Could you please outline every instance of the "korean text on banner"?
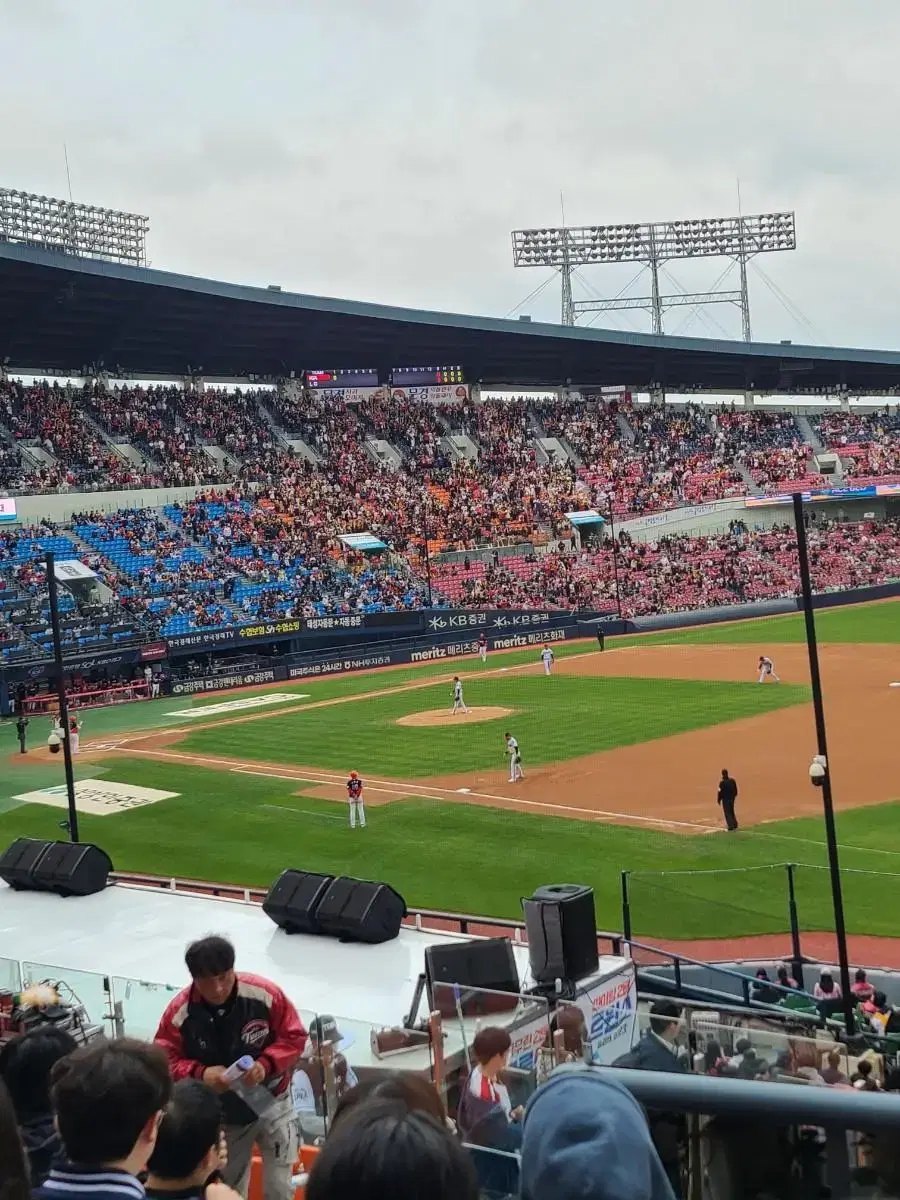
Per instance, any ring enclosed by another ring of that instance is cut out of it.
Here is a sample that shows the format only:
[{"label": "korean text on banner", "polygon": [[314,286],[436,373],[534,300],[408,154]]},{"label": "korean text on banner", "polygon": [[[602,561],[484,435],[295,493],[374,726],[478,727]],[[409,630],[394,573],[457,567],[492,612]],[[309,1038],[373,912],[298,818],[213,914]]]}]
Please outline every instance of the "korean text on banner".
[{"label": "korean text on banner", "polygon": [[591,1050],[592,1062],[609,1066],[632,1047],[635,1032],[637,999],[635,975],[633,967],[628,967],[585,991],[576,1001],[585,1018]]}]

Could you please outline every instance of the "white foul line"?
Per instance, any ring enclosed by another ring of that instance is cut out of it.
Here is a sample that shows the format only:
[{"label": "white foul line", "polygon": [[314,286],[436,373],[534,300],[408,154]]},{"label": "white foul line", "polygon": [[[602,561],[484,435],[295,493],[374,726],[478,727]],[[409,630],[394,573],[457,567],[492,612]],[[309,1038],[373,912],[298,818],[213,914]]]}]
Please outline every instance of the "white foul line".
[{"label": "white foul line", "polygon": [[[690,829],[705,832],[719,828],[697,823],[655,818],[634,814],[593,809],[473,791],[469,795],[491,801],[499,801],[509,806],[575,813],[590,819],[607,819],[636,822],[647,825]],[[152,757],[207,764],[220,768],[226,768],[232,773],[279,779],[297,783],[310,783],[321,786],[342,786],[344,777],[331,773],[306,769],[296,774],[285,774],[259,768],[239,767],[227,760],[167,751],[148,751],[122,747],[122,752],[127,755],[140,754]],[[420,795],[424,793],[433,793],[437,796],[457,796],[457,790],[410,782],[393,783],[388,780],[366,780],[366,787],[371,791],[392,794]]]}]

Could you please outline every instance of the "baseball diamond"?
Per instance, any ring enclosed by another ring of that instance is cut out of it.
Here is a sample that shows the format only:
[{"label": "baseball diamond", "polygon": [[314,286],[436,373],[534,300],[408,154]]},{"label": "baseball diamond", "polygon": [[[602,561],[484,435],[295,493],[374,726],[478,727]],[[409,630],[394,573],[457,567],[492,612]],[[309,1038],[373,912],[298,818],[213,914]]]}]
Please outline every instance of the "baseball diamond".
[{"label": "baseball diamond", "polygon": [[[417,905],[515,917],[519,895],[548,875],[563,874],[593,883],[607,924],[615,924],[619,872],[629,870],[639,882],[640,933],[669,938],[763,933],[785,927],[780,886],[759,887],[780,862],[801,863],[804,918],[813,928],[829,923],[823,836],[815,820],[819,801],[805,774],[814,739],[802,621],[792,616],[610,639],[602,653],[591,638],[556,645],[553,675],[545,675],[537,647],[460,659],[240,690],[229,703],[199,694],[98,711],[86,716],[77,776],[152,787],[178,795],[102,819],[102,840],[120,868],[263,885],[285,864],[387,877]],[[900,601],[828,610],[819,617],[836,802],[840,811],[843,863],[848,872],[848,920],[857,932],[888,932],[892,921],[883,901],[897,890],[890,875],[900,862],[895,744],[898,692],[889,686],[900,674]],[[4,727],[1,833],[52,835],[53,809],[26,799],[54,774],[47,753],[12,756],[12,729]],[[347,840],[344,821],[346,772],[353,767],[365,778],[369,821],[365,846]],[[727,833],[715,801],[717,776],[725,766],[739,783],[738,832]],[[510,784],[503,735],[510,731],[519,744],[526,776]],[[469,714],[450,715],[453,677],[463,680]],[[782,682],[758,684],[758,658],[771,657]],[[491,872],[459,872],[460,864],[481,861],[489,846]],[[83,815],[83,836],[98,836],[95,816]],[[204,835],[209,820],[217,826],[215,846]]]}]

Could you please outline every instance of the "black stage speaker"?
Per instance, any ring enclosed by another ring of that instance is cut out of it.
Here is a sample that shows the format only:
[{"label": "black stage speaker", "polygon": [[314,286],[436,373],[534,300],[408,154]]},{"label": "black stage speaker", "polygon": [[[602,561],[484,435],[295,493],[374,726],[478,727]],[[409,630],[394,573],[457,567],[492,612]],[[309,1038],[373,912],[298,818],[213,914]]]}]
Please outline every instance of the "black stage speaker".
[{"label": "black stage speaker", "polygon": [[506,1011],[517,1006],[520,983],[511,940],[503,937],[430,946],[425,951],[425,973],[430,1007],[449,1017],[457,1015],[457,1004],[466,1017]]},{"label": "black stage speaker", "polygon": [[403,897],[387,884],[339,876],[332,881],[321,898],[315,916],[320,933],[347,941],[375,944],[393,939],[398,936],[402,920],[407,911]]},{"label": "black stage speaker", "polygon": [[52,843],[28,838],[19,838],[10,845],[0,858],[0,877],[11,887],[17,890],[35,890],[33,879],[33,871],[36,864]]},{"label": "black stage speaker", "polygon": [[108,855],[96,845],[84,843],[45,842],[19,838],[0,859],[0,877],[15,889],[51,892],[60,896],[88,896],[104,890],[113,865]]},{"label": "black stage speaker", "polygon": [[320,931],[315,917],[319,902],[333,880],[333,876],[286,869],[271,886],[262,907],[265,913],[284,931],[291,934],[296,933],[315,934]]},{"label": "black stage speaker", "polygon": [[528,940],[531,971],[536,983],[545,984],[560,979],[571,983],[585,979],[597,971],[599,962],[593,888],[581,885],[546,885],[537,889],[530,899],[522,900]]}]

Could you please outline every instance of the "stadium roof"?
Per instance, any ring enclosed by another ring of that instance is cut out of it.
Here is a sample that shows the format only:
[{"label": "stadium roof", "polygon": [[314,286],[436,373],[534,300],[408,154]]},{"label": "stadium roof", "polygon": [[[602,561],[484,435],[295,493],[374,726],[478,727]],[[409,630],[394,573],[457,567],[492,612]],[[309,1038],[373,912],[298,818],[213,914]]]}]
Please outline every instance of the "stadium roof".
[{"label": "stadium roof", "polygon": [[576,385],[627,385],[644,388],[653,380],[674,391],[686,389],[786,391],[843,386],[860,393],[900,387],[900,353],[894,352],[676,338],[413,310],[224,283],[64,255],[4,242],[0,246],[0,359],[13,366],[69,371],[104,367],[112,373],[182,375],[191,371],[212,377],[285,376],[308,369],[378,368],[384,374],[398,366],[463,366],[467,381],[551,388],[569,381]]}]

